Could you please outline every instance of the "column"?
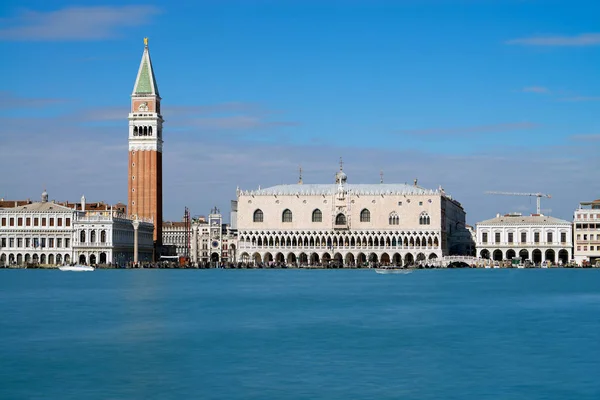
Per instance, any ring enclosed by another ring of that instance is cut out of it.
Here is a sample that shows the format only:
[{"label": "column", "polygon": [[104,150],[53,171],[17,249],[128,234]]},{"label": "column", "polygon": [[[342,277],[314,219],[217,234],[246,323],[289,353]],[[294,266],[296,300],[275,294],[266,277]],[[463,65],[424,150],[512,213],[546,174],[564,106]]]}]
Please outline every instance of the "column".
[{"label": "column", "polygon": [[138,234],[139,222],[137,218],[133,221],[134,235],[134,264],[138,264]]}]

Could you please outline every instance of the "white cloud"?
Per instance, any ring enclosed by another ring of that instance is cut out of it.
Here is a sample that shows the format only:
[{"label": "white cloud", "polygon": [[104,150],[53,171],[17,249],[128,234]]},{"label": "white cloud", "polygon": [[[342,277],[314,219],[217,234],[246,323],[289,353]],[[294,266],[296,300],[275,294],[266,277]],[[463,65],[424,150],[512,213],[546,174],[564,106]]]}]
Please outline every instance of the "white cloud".
[{"label": "white cloud", "polygon": [[159,9],[153,6],[145,5],[124,6],[68,7],[60,10],[44,12],[27,10],[12,18],[3,18],[0,23],[3,27],[0,31],[0,40],[29,41],[68,41],[97,40],[118,37],[120,30],[126,27],[143,25],[149,23],[154,15],[159,14]]},{"label": "white cloud", "polygon": [[531,87],[526,87],[521,90],[524,92],[533,93],[546,94],[550,93],[550,90],[548,88],[540,86],[529,86]]},{"label": "white cloud", "polygon": [[513,39],[506,42],[506,44],[513,45],[538,46],[587,46],[600,45],[600,33],[586,33],[574,36],[562,36],[558,35],[542,36],[537,36]]}]

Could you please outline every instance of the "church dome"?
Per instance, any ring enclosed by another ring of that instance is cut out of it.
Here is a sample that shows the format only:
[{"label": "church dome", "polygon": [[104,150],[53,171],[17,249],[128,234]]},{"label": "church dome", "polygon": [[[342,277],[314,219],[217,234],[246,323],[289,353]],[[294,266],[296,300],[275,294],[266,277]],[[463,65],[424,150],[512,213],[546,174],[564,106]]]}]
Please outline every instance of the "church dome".
[{"label": "church dome", "polygon": [[336,184],[345,184],[347,181],[347,175],[341,170],[337,172],[335,176],[336,182]]}]

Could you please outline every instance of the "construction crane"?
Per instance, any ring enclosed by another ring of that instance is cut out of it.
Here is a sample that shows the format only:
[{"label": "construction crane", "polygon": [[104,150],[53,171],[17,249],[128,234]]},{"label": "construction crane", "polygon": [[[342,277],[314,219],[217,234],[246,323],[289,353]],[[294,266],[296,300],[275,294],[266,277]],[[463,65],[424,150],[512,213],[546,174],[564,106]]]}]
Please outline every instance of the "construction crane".
[{"label": "construction crane", "polygon": [[501,195],[520,196],[529,196],[536,197],[537,199],[537,214],[541,214],[541,198],[543,197],[547,198],[551,198],[551,195],[547,194],[539,193],[519,193],[509,192],[489,191],[484,192],[487,194]]}]

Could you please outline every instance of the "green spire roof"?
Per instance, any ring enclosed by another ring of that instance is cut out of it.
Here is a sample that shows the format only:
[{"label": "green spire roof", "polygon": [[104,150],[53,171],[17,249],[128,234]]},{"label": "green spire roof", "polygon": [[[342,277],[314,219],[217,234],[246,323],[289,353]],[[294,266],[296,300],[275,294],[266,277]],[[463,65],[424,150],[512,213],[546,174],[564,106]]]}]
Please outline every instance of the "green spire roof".
[{"label": "green spire roof", "polygon": [[154,95],[159,96],[158,88],[154,74],[150,57],[147,45],[143,54],[138,75],[136,81],[134,90],[133,95]]}]

